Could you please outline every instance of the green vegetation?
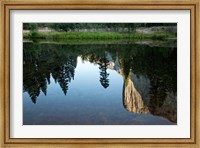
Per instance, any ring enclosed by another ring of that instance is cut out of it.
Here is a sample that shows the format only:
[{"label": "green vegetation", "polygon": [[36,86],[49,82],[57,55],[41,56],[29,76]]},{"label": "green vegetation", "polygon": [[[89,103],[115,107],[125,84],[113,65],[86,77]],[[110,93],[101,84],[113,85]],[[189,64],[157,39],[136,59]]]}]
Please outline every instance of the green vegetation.
[{"label": "green vegetation", "polygon": [[24,23],[23,26],[23,30],[30,30],[24,32],[24,38],[27,39],[44,39],[48,40],[69,39],[67,40],[76,39],[86,39],[103,40],[107,39],[112,40],[127,39],[131,40],[136,39],[145,39],[162,40],[166,38],[176,37],[176,32],[169,29],[170,30],[165,30],[158,33],[155,33],[151,32],[151,34],[138,33],[137,34],[136,29],[140,27],[147,27],[145,28],[159,26],[161,30],[166,26],[176,26],[176,23]]},{"label": "green vegetation", "polygon": [[137,39],[145,39],[162,40],[168,38],[176,37],[176,34],[169,33],[151,34],[145,34],[131,33],[127,33],[109,32],[50,32],[46,33],[42,32],[31,32],[29,33],[24,33],[24,38],[27,39],[46,39],[50,40],[65,39],[98,39],[96,40],[103,39],[132,39],[130,40]]}]

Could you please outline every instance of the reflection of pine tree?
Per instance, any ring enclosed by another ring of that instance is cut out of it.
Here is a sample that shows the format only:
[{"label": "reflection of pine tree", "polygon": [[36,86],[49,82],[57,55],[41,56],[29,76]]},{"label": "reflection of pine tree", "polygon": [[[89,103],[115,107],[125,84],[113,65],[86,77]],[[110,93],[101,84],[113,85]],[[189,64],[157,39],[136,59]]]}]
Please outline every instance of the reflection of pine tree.
[{"label": "reflection of pine tree", "polygon": [[66,94],[68,89],[69,78],[66,71],[65,70],[65,65],[61,67],[61,72],[58,78],[58,82],[60,86],[62,89],[62,90],[66,96]]},{"label": "reflection of pine tree", "polygon": [[45,96],[46,96],[47,92],[47,85],[45,77],[44,78],[42,82],[41,80],[40,87],[41,89]]},{"label": "reflection of pine tree", "polygon": [[46,96],[47,91],[46,76],[39,71],[40,67],[41,66],[39,61],[37,60],[34,62],[30,62],[26,61],[24,64],[24,68],[26,68],[26,71],[24,71],[23,84],[24,82],[23,86],[24,92],[28,92],[29,95],[33,103],[37,103],[36,102],[37,97],[40,95],[40,89]]},{"label": "reflection of pine tree", "polygon": [[45,95],[46,95],[47,91],[47,87],[45,77],[44,78],[42,74],[41,76],[39,75],[35,75],[35,76],[26,80],[24,80],[24,84],[23,88],[25,92],[26,90],[29,94],[33,103],[37,103],[36,102],[37,97],[40,95],[40,88]]},{"label": "reflection of pine tree", "polygon": [[101,58],[103,59],[100,59],[99,67],[100,71],[100,82],[103,87],[106,88],[109,86],[109,79],[108,78],[109,74],[107,72],[107,66],[109,61],[105,58]]},{"label": "reflection of pine tree", "polygon": [[50,72],[48,73],[46,73],[46,78],[49,85],[50,83]]},{"label": "reflection of pine tree", "polygon": [[[40,86],[38,82],[37,78],[31,78],[33,79],[29,80],[33,82],[28,82],[28,84],[31,84],[28,86],[24,86],[24,89],[28,92],[31,99],[34,104],[36,103],[36,100],[40,93]],[[34,85],[31,85],[32,84],[34,83]]]},{"label": "reflection of pine tree", "polygon": [[74,58],[70,57],[68,57],[66,63],[60,66],[56,67],[52,73],[52,75],[56,82],[58,82],[60,86],[61,87],[63,92],[66,96],[67,93],[68,87],[68,85],[71,81],[71,79],[74,79],[75,70],[76,64],[76,60]]},{"label": "reflection of pine tree", "polygon": [[28,46],[28,48],[24,48],[23,53],[23,91],[28,93],[33,103],[36,103],[36,101],[40,94],[40,92],[43,92],[46,96],[47,92],[47,85],[50,84],[50,78],[52,74],[52,76],[56,82],[58,82],[62,89],[62,90],[66,96],[66,94],[68,89],[68,84],[74,77],[75,72],[75,68],[77,64],[77,59],[76,61],[77,56],[76,54],[67,52],[56,52],[59,50],[53,50],[55,49],[48,50],[52,47],[51,46],[47,46],[44,50],[39,50],[41,45],[36,48],[37,45],[32,46]]}]

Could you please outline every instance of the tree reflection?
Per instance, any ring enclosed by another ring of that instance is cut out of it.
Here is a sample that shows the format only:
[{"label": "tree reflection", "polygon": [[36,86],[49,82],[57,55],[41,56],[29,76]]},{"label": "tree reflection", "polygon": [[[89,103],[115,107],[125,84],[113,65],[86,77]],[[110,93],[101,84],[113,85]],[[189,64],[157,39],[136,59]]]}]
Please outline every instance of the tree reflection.
[{"label": "tree reflection", "polygon": [[100,59],[99,63],[100,75],[100,82],[103,87],[106,88],[109,86],[109,79],[108,78],[109,74],[107,72],[107,67],[109,62],[105,57],[101,59]]},{"label": "tree reflection", "polygon": [[55,82],[58,82],[60,86],[61,87],[63,92],[66,96],[68,88],[68,84],[72,81],[70,80],[75,78],[74,77],[76,64],[76,59],[71,58],[73,57],[68,57],[66,60],[65,64],[62,64],[62,63],[56,67],[52,70],[52,77],[54,78]]},{"label": "tree reflection", "polygon": [[[68,86],[72,79],[74,79],[75,70],[77,63],[77,61],[76,56],[61,55],[63,54],[58,53],[54,50],[45,48],[45,50],[40,50],[40,46],[38,47],[34,43],[31,47],[31,44],[24,44],[23,57],[24,57],[23,68],[24,68],[23,73],[23,86],[24,92],[28,92],[33,103],[36,103],[36,100],[38,96],[39,96],[41,91],[46,95],[47,95],[47,85],[51,83],[50,78],[51,74],[54,79],[60,86],[62,90],[65,95],[67,94]],[[33,48],[33,47],[37,47],[38,48]],[[48,51],[51,50],[51,52]]]}]

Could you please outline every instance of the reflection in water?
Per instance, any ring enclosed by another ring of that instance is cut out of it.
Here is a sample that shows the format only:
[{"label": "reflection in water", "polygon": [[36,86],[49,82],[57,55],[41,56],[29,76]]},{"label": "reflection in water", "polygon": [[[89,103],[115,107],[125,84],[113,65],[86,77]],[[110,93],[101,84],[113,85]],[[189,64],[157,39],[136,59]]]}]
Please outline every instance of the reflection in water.
[{"label": "reflection in water", "polygon": [[[143,77],[143,76],[138,77],[133,74],[132,75],[131,79],[127,79],[129,80],[124,83],[123,96],[123,103],[125,108],[130,112],[147,114],[151,114],[161,116],[166,118],[170,120],[171,121],[176,122],[177,120],[177,106],[176,101],[177,99],[175,94],[171,92],[164,91],[157,86],[157,88],[153,88],[153,86],[150,86],[149,80],[148,79]],[[139,86],[137,86],[139,81]],[[154,91],[154,94],[151,92]],[[149,88],[151,88],[150,90],[149,92]]]},{"label": "reflection in water", "polygon": [[[175,123],[177,122],[177,100],[176,96],[177,76],[177,51],[175,47],[151,47],[147,45],[131,44],[115,44],[85,45],[45,44],[24,43],[23,54],[23,91],[28,93],[34,105],[41,92],[48,97],[48,87],[51,86],[51,76],[54,80],[59,85],[65,96],[70,91],[69,86],[75,78],[77,65],[80,65],[77,60],[78,58],[82,59],[82,62],[89,62],[95,65],[92,66],[99,68],[99,84],[106,90],[110,87],[119,87],[120,84],[109,86],[115,81],[110,81],[111,76],[109,74],[108,69],[117,72],[123,79],[123,87],[121,99],[122,99],[124,108],[129,112],[137,114],[150,114],[163,117]],[[101,90],[95,90],[95,86],[89,86],[91,82],[88,82],[88,87],[92,87],[97,94],[99,92],[106,93]],[[111,91],[113,95],[107,96],[107,99],[112,98],[115,92]],[[88,76],[84,75],[85,78],[89,76],[91,70],[87,70]],[[118,124],[115,120],[114,118],[112,124]],[[94,123],[97,124],[105,124],[105,122]],[[76,88],[80,88],[80,81]],[[48,121],[41,123],[44,124],[49,124]],[[134,123],[122,123],[125,124],[138,124],[133,122]],[[24,124],[26,120],[28,119],[24,118]],[[87,124],[93,124],[92,121]],[[60,124],[56,122],[52,124]],[[98,105],[103,106],[103,103]],[[70,124],[76,124],[75,120],[74,123]]]},{"label": "reflection in water", "polygon": [[123,94],[123,102],[124,106],[129,112],[140,113],[149,113],[149,109],[146,107],[144,103],[141,95],[136,89],[134,85],[134,84],[131,79],[129,79],[124,83]]},{"label": "reflection in water", "polygon": [[108,78],[109,74],[107,73],[107,69],[108,63],[109,61],[104,57],[100,59],[99,63],[100,75],[100,79],[101,85],[105,88],[107,88],[109,85],[109,79]]}]

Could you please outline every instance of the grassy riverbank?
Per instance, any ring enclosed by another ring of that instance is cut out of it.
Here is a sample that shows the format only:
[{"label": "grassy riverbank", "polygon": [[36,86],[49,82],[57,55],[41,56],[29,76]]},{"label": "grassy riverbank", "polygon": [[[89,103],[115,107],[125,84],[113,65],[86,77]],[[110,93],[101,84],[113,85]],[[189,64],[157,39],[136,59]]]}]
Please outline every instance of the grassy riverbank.
[{"label": "grassy riverbank", "polygon": [[130,33],[126,33],[108,32],[50,32],[46,33],[42,32],[32,32],[28,33],[24,33],[23,35],[24,39],[49,39],[53,40],[60,39],[147,39],[158,40],[162,40],[166,38],[175,38],[176,36],[176,34],[167,33],[163,33],[157,34],[159,33],[153,34],[148,34]]}]

